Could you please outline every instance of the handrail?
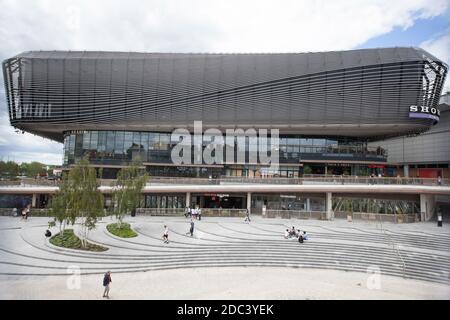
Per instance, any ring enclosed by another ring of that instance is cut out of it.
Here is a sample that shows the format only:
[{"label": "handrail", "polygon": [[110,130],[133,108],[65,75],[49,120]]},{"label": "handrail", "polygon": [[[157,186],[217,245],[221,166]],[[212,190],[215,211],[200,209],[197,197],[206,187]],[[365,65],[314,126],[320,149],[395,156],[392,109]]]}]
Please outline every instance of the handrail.
[{"label": "handrail", "polygon": [[[203,178],[167,177],[151,177],[146,185],[163,184],[176,184],[181,185],[185,184],[206,185],[217,185],[233,183],[236,184],[286,184],[291,185],[320,183],[327,184],[340,184],[344,185],[351,184],[390,185],[415,185],[438,186],[450,186],[450,179],[443,179],[439,180],[434,178],[422,178],[378,177],[339,176],[319,176],[317,177],[287,178],[285,177],[280,178],[268,177],[223,177],[215,179]],[[0,181],[0,186],[58,186],[61,181],[34,179],[26,179],[11,181],[8,180]],[[99,179],[99,183],[103,186],[113,186],[116,180]]]},{"label": "handrail", "polygon": [[387,232],[387,230],[382,228],[382,225],[381,220],[380,222],[382,233],[384,233],[388,240],[388,242],[392,247],[393,250],[397,255],[400,259],[402,263],[403,277],[404,278],[406,278],[406,265],[404,260],[399,250],[398,244],[395,244],[391,237]]}]

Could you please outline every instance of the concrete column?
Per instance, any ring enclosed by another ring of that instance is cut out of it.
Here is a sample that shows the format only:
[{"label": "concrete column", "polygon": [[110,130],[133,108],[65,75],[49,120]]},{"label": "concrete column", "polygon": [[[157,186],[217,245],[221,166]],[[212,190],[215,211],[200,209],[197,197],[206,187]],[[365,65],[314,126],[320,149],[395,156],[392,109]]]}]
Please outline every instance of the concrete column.
[{"label": "concrete column", "polygon": [[310,198],[307,198],[306,201],[306,206],[305,210],[308,212],[311,211],[310,202]]},{"label": "concrete column", "polygon": [[247,195],[247,209],[250,215],[251,211],[251,192],[248,192]]},{"label": "concrete column", "polygon": [[331,192],[327,192],[326,195],[326,214],[327,220],[333,220],[334,218],[334,213],[332,209],[332,194]]},{"label": "concrete column", "polygon": [[325,165],[325,175],[327,175],[327,165]]},{"label": "concrete column", "polygon": [[404,177],[409,177],[409,165],[407,165],[405,164],[403,169],[404,171]]},{"label": "concrete column", "polygon": [[432,217],[434,213],[435,205],[435,196],[433,195],[424,194],[420,194],[420,203],[421,221],[429,221]]},{"label": "concrete column", "polygon": [[186,194],[186,202],[185,207],[190,207],[191,201],[191,194],[192,193],[188,192]]},{"label": "concrete column", "polygon": [[34,193],[32,196],[32,204],[31,204],[33,208],[36,208],[37,194]]}]

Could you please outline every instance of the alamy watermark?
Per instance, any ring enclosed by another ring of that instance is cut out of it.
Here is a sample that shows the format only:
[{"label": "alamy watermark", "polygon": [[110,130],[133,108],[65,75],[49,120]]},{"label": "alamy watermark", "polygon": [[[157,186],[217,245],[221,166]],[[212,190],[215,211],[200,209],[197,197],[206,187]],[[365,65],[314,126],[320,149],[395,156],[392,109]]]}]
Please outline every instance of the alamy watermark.
[{"label": "alamy watermark", "polygon": [[71,265],[67,267],[66,273],[69,275],[66,281],[66,285],[67,289],[72,290],[80,290],[81,288],[81,269],[79,266],[75,265]]},{"label": "alamy watermark", "polygon": [[202,121],[194,121],[194,130],[193,134],[186,128],[178,128],[173,131],[171,135],[171,141],[176,143],[171,152],[171,159],[173,163],[179,165],[183,164],[187,165],[198,164],[255,164],[267,166],[269,171],[277,171],[279,166],[279,129],[270,129],[270,138],[267,129],[258,129],[250,128],[245,130],[241,128],[233,129],[225,129],[225,136],[222,131],[216,128],[209,128],[203,132],[203,128]]},{"label": "alamy watermark", "polygon": [[379,267],[380,266],[372,265],[368,267],[367,268],[366,273],[369,274],[369,275],[366,282],[366,287],[370,290],[380,290],[381,288],[381,271]]}]

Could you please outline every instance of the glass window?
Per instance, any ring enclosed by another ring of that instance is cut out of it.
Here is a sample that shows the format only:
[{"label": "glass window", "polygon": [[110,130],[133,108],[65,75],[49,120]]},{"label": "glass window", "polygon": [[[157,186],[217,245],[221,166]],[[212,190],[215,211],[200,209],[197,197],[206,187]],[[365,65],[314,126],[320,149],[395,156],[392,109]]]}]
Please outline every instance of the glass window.
[{"label": "glass window", "polygon": [[141,134],[141,145],[143,146],[144,150],[148,150],[148,133],[144,132],[142,133]]},{"label": "glass window", "polygon": [[69,154],[74,155],[75,147],[75,136],[73,133],[71,136],[70,134],[69,143]]},{"label": "glass window", "polygon": [[103,152],[106,151],[106,147],[107,133],[105,131],[101,131],[99,132],[98,145],[98,150],[99,152]]},{"label": "glass window", "polygon": [[169,150],[170,140],[170,135],[168,134],[162,134],[161,132],[160,137],[160,150]]},{"label": "glass window", "polygon": [[97,149],[98,139],[98,131],[92,131],[91,134],[90,144],[90,148],[91,150],[95,150]]},{"label": "glass window", "polygon": [[78,157],[82,157],[83,155],[82,149],[83,145],[83,134],[76,134],[75,151],[75,155],[78,159]]},{"label": "glass window", "polygon": [[301,140],[300,138],[300,145],[305,146],[309,145],[311,144],[311,140],[309,139],[302,138]]},{"label": "glass window", "polygon": [[132,132],[125,132],[124,135],[124,141],[123,152],[124,154],[128,152],[128,151],[132,146],[133,140],[133,136]]},{"label": "glass window", "polygon": [[90,132],[87,132],[83,133],[83,143],[82,147],[84,150],[88,150],[90,146],[90,140],[91,134]]},{"label": "glass window", "polygon": [[115,133],[116,137],[115,138],[115,144],[114,148],[115,154],[123,154],[124,138],[124,132],[120,131],[119,131]]},{"label": "glass window", "polygon": [[149,133],[149,150],[159,150],[159,133]]},{"label": "glass window", "polygon": [[314,146],[324,146],[325,144],[325,139],[314,139]]},{"label": "glass window", "polygon": [[108,131],[107,134],[106,148],[106,152],[111,153],[112,153],[114,149],[115,139],[115,132],[113,131]]},{"label": "glass window", "polygon": [[140,132],[133,132],[133,144],[137,146],[140,146],[141,144],[141,136]]},{"label": "glass window", "polygon": [[333,140],[327,139],[326,142],[327,147],[329,145],[336,145],[337,147],[338,142],[337,140]]}]

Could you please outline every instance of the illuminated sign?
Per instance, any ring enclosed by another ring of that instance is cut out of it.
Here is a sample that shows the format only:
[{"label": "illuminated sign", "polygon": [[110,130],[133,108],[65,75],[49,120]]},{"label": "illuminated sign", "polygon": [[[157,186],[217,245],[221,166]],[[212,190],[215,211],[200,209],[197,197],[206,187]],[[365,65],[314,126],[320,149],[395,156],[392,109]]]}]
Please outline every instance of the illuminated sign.
[{"label": "illuminated sign", "polygon": [[409,108],[409,117],[411,118],[415,118],[430,119],[434,120],[434,124],[435,124],[439,121],[440,117],[440,113],[439,109],[433,107],[423,106],[411,105]]}]

